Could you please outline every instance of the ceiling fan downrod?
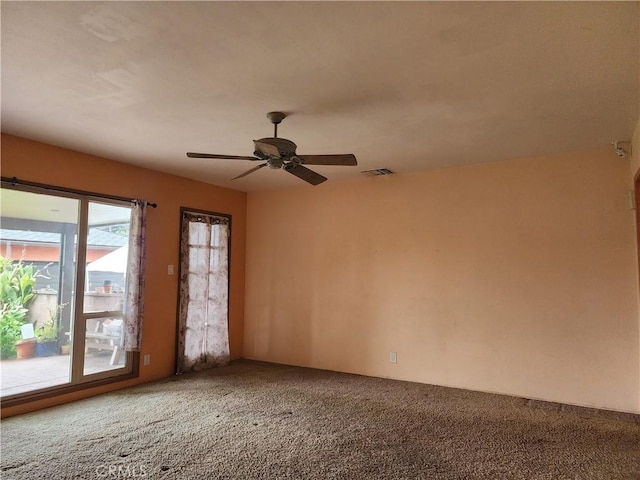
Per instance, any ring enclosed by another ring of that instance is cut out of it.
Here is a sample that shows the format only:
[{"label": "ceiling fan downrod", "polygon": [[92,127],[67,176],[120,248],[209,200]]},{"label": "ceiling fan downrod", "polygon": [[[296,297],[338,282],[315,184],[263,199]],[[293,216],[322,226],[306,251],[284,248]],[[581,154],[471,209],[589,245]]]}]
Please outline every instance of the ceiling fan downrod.
[{"label": "ceiling fan downrod", "polygon": [[267,117],[274,125],[274,138],[278,138],[277,135],[277,130],[278,124],[282,122],[282,121],[286,116],[286,114],[282,112],[276,112],[269,112],[267,113]]}]

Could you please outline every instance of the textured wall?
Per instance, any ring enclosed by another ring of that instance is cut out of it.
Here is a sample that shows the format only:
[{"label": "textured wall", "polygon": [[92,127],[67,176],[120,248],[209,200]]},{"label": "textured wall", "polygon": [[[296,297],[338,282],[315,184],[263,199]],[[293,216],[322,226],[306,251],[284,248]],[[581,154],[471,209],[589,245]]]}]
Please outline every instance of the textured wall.
[{"label": "textured wall", "polygon": [[[247,263],[244,355],[248,358],[518,395],[554,401],[639,412],[639,354],[638,291],[634,215],[628,205],[629,164],[607,151],[545,157],[387,177],[364,178],[353,182],[248,194]],[[389,352],[397,352],[398,364],[389,363]]]}]

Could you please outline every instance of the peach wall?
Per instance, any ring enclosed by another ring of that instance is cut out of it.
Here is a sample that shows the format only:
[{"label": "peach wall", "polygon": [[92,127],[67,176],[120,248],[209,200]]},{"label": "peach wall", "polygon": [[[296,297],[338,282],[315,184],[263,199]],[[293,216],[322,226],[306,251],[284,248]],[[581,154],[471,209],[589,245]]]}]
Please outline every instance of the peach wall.
[{"label": "peach wall", "polygon": [[632,152],[631,156],[630,161],[632,176],[634,177],[640,173],[640,119],[636,125],[632,139],[632,143],[631,148]]},{"label": "peach wall", "polygon": [[[178,282],[180,206],[224,213],[232,215],[232,232],[230,286],[230,343],[232,358],[242,357],[244,294],[246,212],[246,194],[186,179],[27,140],[18,137],[2,134],[2,175],[25,180],[114,195],[135,197],[158,203],[158,209],[149,209],[147,229],[147,274],[145,288],[145,315],[142,354],[151,354],[151,365],[140,367],[140,378],[2,410],[2,415],[6,416],[88,396],[172,375],[174,371]],[[166,275],[169,263],[175,266],[176,275]]]},{"label": "peach wall", "polygon": [[[640,173],[640,99],[639,97],[638,106],[638,113],[637,122],[634,131],[632,139],[632,149],[631,170],[634,177]],[[640,77],[638,80],[638,88],[640,91]],[[640,27],[640,14],[638,17],[638,23]],[[638,41],[640,47],[640,37]]]},{"label": "peach wall", "polygon": [[[637,180],[640,181],[640,118],[636,125],[632,139],[632,151],[631,162],[630,160],[632,177],[634,181],[633,190],[635,196],[636,214],[636,225],[637,233],[636,252],[638,271],[637,277],[640,278],[640,253],[638,249],[640,246],[640,214],[639,210],[640,202],[640,193],[635,186]],[[640,321],[640,311],[639,313],[639,323]],[[640,365],[640,357],[638,362]],[[640,409],[640,404],[638,408]]]},{"label": "peach wall", "polygon": [[[244,354],[247,358],[516,395],[566,403],[633,412],[640,412],[640,360],[634,214],[628,207],[629,165],[607,151],[527,159],[389,177],[362,178],[356,181],[249,194],[247,218],[247,261]],[[397,352],[397,364],[389,363],[389,352]]]}]

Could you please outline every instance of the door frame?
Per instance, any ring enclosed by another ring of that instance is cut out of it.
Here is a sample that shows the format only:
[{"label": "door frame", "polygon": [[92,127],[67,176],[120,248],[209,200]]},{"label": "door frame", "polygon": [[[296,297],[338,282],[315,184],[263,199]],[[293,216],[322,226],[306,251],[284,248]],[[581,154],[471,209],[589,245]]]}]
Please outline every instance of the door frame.
[{"label": "door frame", "polygon": [[634,189],[632,190],[633,196],[633,204],[635,210],[636,230],[637,261],[638,263],[638,278],[640,283],[640,169],[639,169],[635,176],[634,181]]}]

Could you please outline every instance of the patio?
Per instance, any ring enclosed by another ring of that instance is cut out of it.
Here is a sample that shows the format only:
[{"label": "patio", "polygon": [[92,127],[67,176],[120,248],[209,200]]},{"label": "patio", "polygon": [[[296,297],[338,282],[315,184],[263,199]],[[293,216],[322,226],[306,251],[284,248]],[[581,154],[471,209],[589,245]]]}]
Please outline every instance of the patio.
[{"label": "patio", "polygon": [[[37,357],[26,359],[13,359],[0,361],[0,390],[2,397],[10,395],[32,391],[48,387],[69,383],[70,367],[70,355],[57,355],[48,357]],[[123,364],[110,365],[111,352],[96,352],[85,356],[84,375],[122,368]]]}]

